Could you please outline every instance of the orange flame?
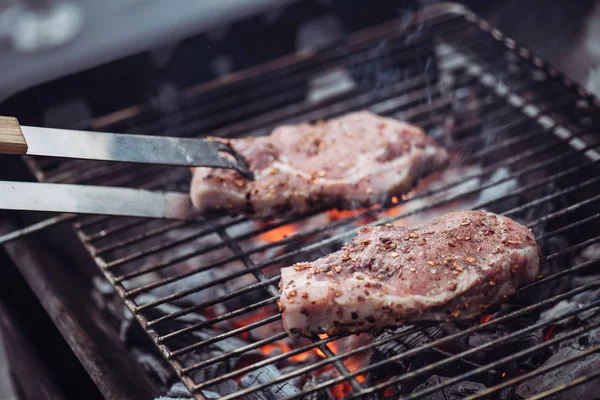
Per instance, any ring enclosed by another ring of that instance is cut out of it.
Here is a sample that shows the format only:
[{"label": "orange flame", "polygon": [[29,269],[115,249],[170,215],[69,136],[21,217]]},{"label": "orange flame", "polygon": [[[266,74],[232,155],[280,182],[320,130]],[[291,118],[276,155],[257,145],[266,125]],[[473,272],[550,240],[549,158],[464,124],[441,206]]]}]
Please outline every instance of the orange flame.
[{"label": "orange flame", "polygon": [[488,322],[492,319],[493,315],[491,314],[483,314],[480,319],[480,324],[483,324]]},{"label": "orange flame", "polygon": [[277,242],[293,234],[297,230],[295,224],[292,223],[278,227],[263,233],[258,236],[259,239],[268,243]]}]

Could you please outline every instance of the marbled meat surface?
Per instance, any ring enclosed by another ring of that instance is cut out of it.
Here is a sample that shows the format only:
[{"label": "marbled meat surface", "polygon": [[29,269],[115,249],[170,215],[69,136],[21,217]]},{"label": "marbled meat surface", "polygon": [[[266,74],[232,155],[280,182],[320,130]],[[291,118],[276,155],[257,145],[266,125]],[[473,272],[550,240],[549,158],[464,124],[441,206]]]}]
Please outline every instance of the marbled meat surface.
[{"label": "marbled meat surface", "polygon": [[280,306],[286,331],[293,337],[302,334],[360,332],[424,321],[472,318],[482,310],[514,293],[521,285],[534,281],[539,273],[541,253],[532,233],[525,227],[506,217],[482,211],[459,211],[431,220],[413,228],[386,226],[366,227],[339,251],[313,262],[299,263],[281,270],[280,293]]},{"label": "marbled meat surface", "polygon": [[247,180],[233,170],[200,167],[194,169],[190,195],[193,203],[201,211],[224,210],[261,219],[278,217],[305,212],[318,207],[328,206],[342,208],[364,207],[379,203],[393,196],[399,196],[411,190],[420,178],[446,165],[448,161],[448,153],[441,148],[420,129],[412,125],[368,112],[363,111],[348,114],[325,122],[281,126],[265,137],[225,140],[246,159],[255,176],[254,182]]}]

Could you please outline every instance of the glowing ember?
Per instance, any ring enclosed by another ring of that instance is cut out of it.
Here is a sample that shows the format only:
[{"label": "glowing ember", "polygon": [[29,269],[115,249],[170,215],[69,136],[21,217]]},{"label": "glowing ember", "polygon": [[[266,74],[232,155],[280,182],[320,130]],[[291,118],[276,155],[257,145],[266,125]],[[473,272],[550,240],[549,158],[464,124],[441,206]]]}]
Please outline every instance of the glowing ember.
[{"label": "glowing ember", "polygon": [[483,314],[480,319],[480,324],[483,324],[489,322],[492,318],[493,315],[491,314]]},{"label": "glowing ember", "polygon": [[553,334],[556,329],[556,325],[551,325],[548,329],[548,330],[544,336],[545,341],[549,341]]},{"label": "glowing ember", "polygon": [[258,237],[261,240],[270,243],[279,241],[293,234],[297,230],[294,224],[287,224],[260,234]]},{"label": "glowing ember", "polygon": [[[326,211],[326,215],[330,221],[336,221],[342,219],[349,218],[355,216],[360,215],[369,210],[374,209],[377,205],[370,208],[343,210],[333,209]],[[365,217],[353,222],[356,225],[362,225],[366,224],[375,220],[375,215],[370,217]]]},{"label": "glowing ember", "polygon": [[501,374],[501,375],[503,379],[506,375],[506,372],[504,372]]}]

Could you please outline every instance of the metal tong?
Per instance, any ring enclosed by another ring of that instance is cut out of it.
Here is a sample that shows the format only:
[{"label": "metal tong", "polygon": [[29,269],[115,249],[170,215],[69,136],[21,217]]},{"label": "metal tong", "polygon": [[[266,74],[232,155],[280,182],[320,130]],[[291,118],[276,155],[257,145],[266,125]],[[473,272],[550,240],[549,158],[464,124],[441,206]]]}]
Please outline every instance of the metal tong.
[{"label": "metal tong", "polygon": [[[243,157],[228,144],[222,141],[205,139],[123,134],[35,127],[29,126],[21,126],[15,117],[0,117],[0,153],[96,160],[196,167],[207,167],[233,169],[248,179],[253,179],[253,174]],[[228,154],[232,157],[222,157],[222,153]]]},{"label": "metal tong", "polygon": [[[153,164],[233,169],[248,179],[253,179],[253,174],[244,159],[226,142],[215,140],[163,137],[82,131],[21,126],[13,117],[0,117],[0,154],[16,154]],[[0,209],[141,217],[183,220],[198,219],[188,193],[151,191],[142,189],[100,186],[0,181]],[[230,157],[222,156],[218,153],[224,153]]]}]

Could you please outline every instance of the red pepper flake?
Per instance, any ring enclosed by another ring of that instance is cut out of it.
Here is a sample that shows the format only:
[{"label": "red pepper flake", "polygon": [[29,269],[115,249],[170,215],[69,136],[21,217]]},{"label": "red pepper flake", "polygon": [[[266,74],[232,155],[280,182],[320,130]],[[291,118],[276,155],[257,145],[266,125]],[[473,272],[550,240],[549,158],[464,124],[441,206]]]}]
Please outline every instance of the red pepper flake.
[{"label": "red pepper flake", "polygon": [[285,305],[284,307],[283,304],[279,301],[281,300],[277,300],[278,309],[281,314],[285,309]]},{"label": "red pepper flake", "polygon": [[496,284],[495,280],[490,280],[489,282],[490,286],[495,286]]},{"label": "red pepper flake", "polygon": [[334,274],[334,272],[330,270],[330,271],[327,272],[326,275],[331,276],[335,275]]},{"label": "red pepper flake", "polygon": [[511,272],[512,274],[516,274],[518,270],[519,266],[519,264],[513,264],[511,267]]},{"label": "red pepper flake", "polygon": [[301,295],[302,298],[308,298],[308,293],[306,292],[302,292]]},{"label": "red pepper flake", "polygon": [[464,226],[466,226],[470,224],[472,222],[469,220],[465,220],[459,225]]},{"label": "red pepper flake", "polygon": [[360,243],[358,244],[363,245],[369,245],[371,242],[371,240],[367,239],[360,241]]},{"label": "red pepper flake", "polygon": [[411,232],[409,235],[410,238],[418,238],[419,236],[419,234],[415,232]]},{"label": "red pepper flake", "polygon": [[406,142],[404,142],[403,141],[402,146],[405,150],[410,150],[410,144]]},{"label": "red pepper flake", "polygon": [[356,279],[360,280],[364,280],[365,277],[361,275],[357,276],[356,275]]},{"label": "red pepper flake", "polygon": [[297,295],[297,291],[295,290],[293,290],[289,292],[287,296],[288,298],[291,297],[295,297]]},{"label": "red pepper flake", "polygon": [[469,263],[471,263],[471,264],[476,262],[476,259],[473,257],[469,256],[465,258],[465,261]]},{"label": "red pepper flake", "polygon": [[342,291],[338,289],[335,289],[334,293],[335,297],[340,297],[342,295]]},{"label": "red pepper flake", "polygon": [[483,247],[478,247],[477,250],[477,252],[481,252],[482,248]]},{"label": "red pepper flake", "polygon": [[322,171],[319,171],[317,175],[320,177],[325,177],[327,174],[328,173],[324,170],[320,170]]},{"label": "red pepper flake", "polygon": [[447,285],[447,289],[452,291],[456,290],[457,286],[457,282],[454,280],[452,281]]},{"label": "red pepper flake", "polygon": [[390,254],[392,258],[396,258],[400,255],[396,252],[393,252]]},{"label": "red pepper flake", "polygon": [[240,187],[241,188],[245,186],[245,181],[240,179],[236,179],[234,182],[236,186]]},{"label": "red pepper flake", "polygon": [[460,314],[460,310],[457,310],[451,313],[451,314],[454,318],[458,318]]},{"label": "red pepper flake", "polygon": [[412,267],[408,269],[412,272],[415,272],[417,270],[413,267]]},{"label": "red pepper flake", "polygon": [[334,267],[334,270],[338,273],[340,273],[342,269],[343,268],[339,265],[338,265]]},{"label": "red pepper flake", "polygon": [[350,255],[348,254],[344,254],[346,255],[342,255],[341,260],[343,261],[347,261],[351,259]]}]

